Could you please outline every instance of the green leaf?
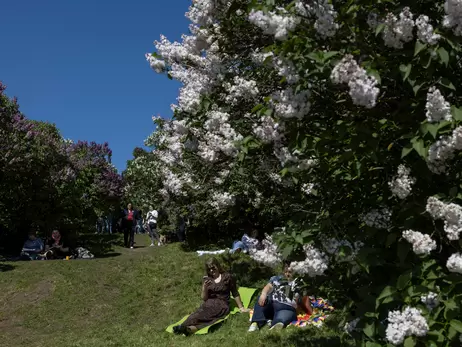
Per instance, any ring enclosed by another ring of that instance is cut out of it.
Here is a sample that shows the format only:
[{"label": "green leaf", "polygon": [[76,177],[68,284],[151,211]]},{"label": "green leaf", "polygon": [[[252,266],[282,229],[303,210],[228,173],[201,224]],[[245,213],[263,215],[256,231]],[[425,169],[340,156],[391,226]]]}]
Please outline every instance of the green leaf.
[{"label": "green leaf", "polygon": [[453,320],[450,321],[450,326],[454,328],[457,332],[462,333],[462,322],[458,320],[453,319]]},{"label": "green leaf", "polygon": [[442,78],[440,82],[438,83],[441,85],[447,88],[452,90],[456,90],[455,86],[454,86],[450,80],[446,78]]},{"label": "green leaf", "polygon": [[415,338],[413,336],[409,336],[405,339],[404,343],[404,347],[414,347],[416,344]]},{"label": "green leaf", "polygon": [[402,150],[401,158],[402,158],[406,157],[409,153],[413,151],[414,148],[410,145],[405,146]]},{"label": "green leaf", "polygon": [[367,72],[367,74],[376,78],[378,84],[380,85],[381,83],[381,79],[380,75],[378,71],[374,69],[368,69]]},{"label": "green leaf", "polygon": [[370,323],[366,323],[364,329],[363,327],[363,332],[368,336],[372,338],[375,334],[375,325]]},{"label": "green leaf", "polygon": [[251,111],[251,113],[254,113],[263,108],[264,106],[263,104],[259,104],[255,106]]},{"label": "green leaf", "polygon": [[403,81],[406,81],[410,74],[412,69],[412,65],[411,64],[407,64],[407,65],[402,64],[399,68],[403,78]]},{"label": "green leaf", "polygon": [[425,159],[426,157],[426,151],[424,141],[421,139],[417,139],[412,145],[413,147],[420,156]]},{"label": "green leaf", "polygon": [[324,52],[323,56],[323,60],[326,61],[335,56],[339,54],[339,52],[337,51],[330,51],[328,52]]},{"label": "green leaf", "polygon": [[437,52],[440,58],[441,63],[445,65],[447,68],[449,61],[449,55],[447,51],[442,47],[440,47]]},{"label": "green leaf", "polygon": [[410,281],[412,277],[412,272],[409,270],[407,271],[401,275],[399,277],[397,281],[397,287],[399,290],[403,290],[407,285]]},{"label": "green leaf", "polygon": [[453,119],[458,121],[462,121],[462,109],[458,108],[454,106],[451,107],[451,112]]},{"label": "green leaf", "polygon": [[392,286],[386,286],[382,291],[380,295],[377,297],[376,301],[377,301],[384,298],[391,296],[397,292],[396,288]]},{"label": "green leaf", "polygon": [[377,36],[384,30],[385,26],[385,25],[386,24],[382,23],[380,24],[376,27],[375,34]]},{"label": "green leaf", "polygon": [[459,309],[458,305],[457,304],[454,299],[451,299],[445,302],[444,318],[447,320],[453,320],[453,318],[457,317]]},{"label": "green leaf", "polygon": [[427,47],[427,45],[418,40],[417,39],[415,46],[414,52],[414,56],[417,56],[421,51]]}]

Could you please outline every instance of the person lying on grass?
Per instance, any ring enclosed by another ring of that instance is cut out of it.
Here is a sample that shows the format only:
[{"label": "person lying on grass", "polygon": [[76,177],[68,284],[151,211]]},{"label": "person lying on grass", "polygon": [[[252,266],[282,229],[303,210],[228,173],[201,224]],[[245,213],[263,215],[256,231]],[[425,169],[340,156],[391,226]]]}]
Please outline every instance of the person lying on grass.
[{"label": "person lying on grass", "polygon": [[203,278],[202,294],[203,304],[181,324],[173,327],[174,334],[181,334],[190,335],[205,327],[213,324],[217,321],[227,316],[230,311],[230,293],[232,294],[237,305],[241,312],[249,312],[244,307],[241,300],[236,286],[236,282],[230,274],[223,271],[219,263],[215,258],[211,258],[206,262],[205,267],[207,276]]},{"label": "person lying on grass", "polygon": [[281,329],[297,319],[297,310],[303,309],[306,313],[311,314],[312,310],[308,300],[302,300],[301,291],[298,278],[294,278],[291,270],[289,264],[285,264],[283,275],[275,276],[271,277],[268,284],[264,288],[255,305],[251,323],[248,331],[253,332],[258,330],[266,324],[270,326],[270,330]]}]

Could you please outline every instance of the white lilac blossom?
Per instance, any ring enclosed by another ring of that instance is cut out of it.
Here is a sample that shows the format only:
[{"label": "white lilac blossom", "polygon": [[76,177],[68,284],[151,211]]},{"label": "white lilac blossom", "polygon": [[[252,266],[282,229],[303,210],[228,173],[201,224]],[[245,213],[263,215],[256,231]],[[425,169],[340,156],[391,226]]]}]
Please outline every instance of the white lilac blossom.
[{"label": "white lilac blossom", "polygon": [[372,227],[379,229],[388,229],[390,226],[390,224],[392,213],[388,208],[385,207],[381,209],[374,209],[367,213],[361,216],[360,220],[361,219],[367,226]]},{"label": "white lilac blossom", "polygon": [[206,113],[208,118],[204,124],[204,128],[205,132],[199,142],[198,148],[199,150],[198,154],[205,160],[213,162],[218,159],[219,153],[223,153],[229,156],[235,156],[237,153],[237,142],[242,140],[242,136],[235,131],[228,122],[229,118],[229,114],[218,110],[212,110]]},{"label": "white lilac blossom", "polygon": [[388,314],[388,325],[386,329],[386,339],[391,343],[395,345],[401,344],[406,337],[414,335],[415,336],[421,337],[426,335],[429,329],[426,319],[422,316],[422,312],[416,308],[406,307],[403,312],[397,311],[390,311]]},{"label": "white lilac blossom", "polygon": [[338,15],[333,6],[326,0],[319,0],[311,1],[307,3],[302,0],[297,0],[295,3],[295,9],[298,14],[305,17],[315,17],[314,27],[317,33],[321,38],[333,37],[340,26],[334,21]]},{"label": "white lilac blossom", "polygon": [[454,157],[456,151],[462,150],[462,126],[458,126],[453,132],[451,136],[444,136],[437,140],[434,144],[430,146],[428,153],[428,161],[427,165],[432,172],[437,174],[441,174],[445,172],[447,168],[447,162]]},{"label": "white lilac blossom", "polygon": [[256,137],[264,143],[279,142],[283,139],[282,131],[284,131],[284,126],[274,120],[268,116],[264,116],[261,120],[261,124],[253,124],[253,132]]},{"label": "white lilac blossom", "polygon": [[311,105],[308,100],[310,96],[310,91],[301,91],[295,94],[292,88],[288,88],[288,89],[277,92],[273,94],[271,102],[275,111],[276,115],[283,118],[295,118],[300,119],[307,115],[310,109]]},{"label": "white lilac blossom", "polygon": [[274,149],[274,155],[278,158],[280,162],[282,167],[283,167],[288,163],[295,162],[299,161],[297,157],[291,153],[287,147],[278,147]]},{"label": "white lilac blossom", "polygon": [[259,92],[256,81],[251,80],[247,80],[239,76],[235,76],[232,83],[226,83],[224,86],[227,92],[226,102],[230,103],[234,105],[238,103],[241,99],[251,99],[257,96]]},{"label": "white lilac blossom", "polygon": [[309,195],[311,194],[314,188],[314,184],[312,183],[306,183],[302,185],[301,190],[304,194]]},{"label": "white lilac blossom", "polygon": [[270,35],[274,35],[276,40],[286,40],[290,31],[293,31],[298,23],[299,23],[299,19],[289,14],[282,8],[278,8],[278,10],[281,14],[271,11],[266,13],[262,11],[258,10],[259,11],[252,10],[249,15],[248,18],[251,23],[257,26],[262,29],[265,34]]},{"label": "white lilac blossom", "polygon": [[300,160],[298,164],[297,169],[302,171],[307,170],[314,167],[318,166],[319,162],[317,159],[312,158],[310,159],[306,159]]},{"label": "white lilac blossom", "polygon": [[304,261],[292,262],[290,264],[290,268],[294,273],[302,275],[307,275],[311,277],[319,276],[324,274],[328,267],[328,260],[325,254],[310,244],[304,245],[305,259]]},{"label": "white lilac blossom", "polygon": [[372,108],[375,107],[377,98],[380,90],[376,87],[377,81],[375,77],[367,75],[366,71],[357,64],[352,55],[346,55],[333,69],[330,77],[334,84],[348,84],[350,97],[351,97],[354,104],[368,108]]},{"label": "white lilac blossom", "polygon": [[282,177],[279,175],[275,173],[271,173],[270,172],[269,177],[273,182],[278,184],[282,184]]},{"label": "white lilac blossom", "polygon": [[251,200],[251,204],[256,208],[258,208],[260,205],[262,201],[262,193],[261,193],[257,191],[255,194],[255,196],[253,200]]},{"label": "white lilac blossom", "polygon": [[227,192],[219,193],[221,192],[214,192],[211,198],[210,205],[217,210],[220,210],[225,209],[233,205],[234,205],[235,199],[234,195],[231,194]]},{"label": "white lilac blossom", "polygon": [[412,244],[413,250],[415,254],[420,255],[428,255],[431,251],[435,250],[437,246],[435,241],[431,239],[429,235],[419,232],[411,230],[407,230],[402,233],[403,238],[407,240],[408,242]]},{"label": "white lilac blossom", "polygon": [[285,58],[281,57],[275,57],[277,58],[273,58],[272,63],[273,66],[280,76],[285,78],[286,82],[289,84],[293,84],[298,82],[300,78],[300,77],[293,62]]},{"label": "white lilac blossom", "polygon": [[410,169],[402,164],[398,166],[398,172],[396,177],[391,181],[388,184],[393,195],[398,197],[400,199],[404,199],[409,196],[412,190],[412,186],[415,182],[415,178],[410,177]]},{"label": "white lilac blossom", "polygon": [[274,267],[280,264],[282,260],[280,253],[278,252],[276,244],[273,242],[272,237],[266,234],[264,239],[262,243],[264,247],[262,250],[252,249],[249,252],[250,257],[256,261],[265,265],[272,267]]},{"label": "white lilac blossom", "polygon": [[[360,250],[364,245],[361,241],[357,241],[352,244],[347,240],[338,240],[334,238],[330,238],[323,242],[322,244],[327,254],[334,256],[337,262],[348,262],[353,261],[356,257]],[[339,251],[341,247],[347,247],[351,250],[349,254],[340,255]]]},{"label": "white lilac blossom", "polygon": [[446,14],[443,19],[443,26],[447,28],[451,28],[456,36],[462,36],[462,0],[446,0],[444,6],[445,12]]},{"label": "white lilac blossom", "polygon": [[446,266],[450,272],[462,274],[462,254],[460,253],[455,253],[451,255],[448,260]]},{"label": "white lilac blossom", "polygon": [[446,204],[434,197],[431,197],[427,199],[426,211],[436,220],[440,219],[444,220],[444,230],[448,239],[452,241],[459,240],[462,229],[462,207],[454,203]]},{"label": "white lilac blossom", "polygon": [[429,45],[434,45],[438,42],[441,37],[439,34],[435,34],[434,31],[433,27],[430,23],[429,17],[425,15],[421,15],[416,19],[415,23],[417,28],[417,35],[418,39],[424,43],[431,44]]},{"label": "white lilac blossom", "polygon": [[452,120],[450,105],[445,99],[441,93],[440,90],[432,86],[428,91],[427,95],[426,110],[426,116],[428,122],[439,122],[443,120],[450,121]]},{"label": "white lilac blossom", "polygon": [[375,13],[371,12],[368,14],[367,23],[368,25],[371,29],[376,30],[377,27],[380,23],[378,19],[378,15]]},{"label": "white lilac blossom", "polygon": [[356,327],[360,320],[360,318],[359,317],[349,322],[345,323],[344,327],[344,331],[349,334],[356,330]]},{"label": "white lilac blossom", "polygon": [[150,54],[146,54],[146,59],[149,63],[152,69],[158,73],[161,73],[165,71],[166,65],[164,61],[156,58],[154,57]]},{"label": "white lilac blossom", "polygon": [[437,294],[433,292],[430,292],[425,295],[422,295],[421,298],[421,302],[426,305],[429,310],[431,310],[437,307],[439,304],[438,294]]},{"label": "white lilac blossom", "polygon": [[388,14],[384,22],[385,26],[382,35],[385,45],[392,48],[399,49],[403,48],[403,44],[409,42],[413,40],[413,32],[414,24],[413,15],[408,7],[405,7],[399,15],[399,19],[391,13]]}]

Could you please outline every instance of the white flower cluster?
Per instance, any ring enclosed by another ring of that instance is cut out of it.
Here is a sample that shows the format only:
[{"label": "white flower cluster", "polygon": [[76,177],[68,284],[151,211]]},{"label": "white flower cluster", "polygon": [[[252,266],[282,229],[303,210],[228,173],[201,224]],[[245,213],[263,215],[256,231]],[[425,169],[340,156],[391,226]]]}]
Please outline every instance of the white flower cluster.
[{"label": "white flower cluster", "polygon": [[392,214],[391,210],[386,207],[380,209],[375,209],[361,216],[361,219],[367,226],[372,227],[379,229],[387,229],[390,227],[390,223]]},{"label": "white flower cluster", "polygon": [[311,1],[307,2],[306,0],[298,0],[295,4],[295,8],[297,13],[306,17],[313,16],[317,19],[314,24],[314,27],[319,36],[323,38],[330,37],[334,36],[339,27],[339,26],[335,21],[337,14],[332,4],[331,4],[326,0],[319,0]]},{"label": "white flower cluster", "polygon": [[378,17],[379,16],[375,13],[371,12],[368,14],[367,23],[368,25],[371,29],[376,30],[377,27],[380,23]]},{"label": "white flower cluster", "polygon": [[225,209],[233,205],[234,205],[235,199],[234,195],[231,194],[227,192],[219,193],[221,192],[214,192],[210,201],[210,205],[217,210],[220,210]]},{"label": "white flower cluster", "polygon": [[279,146],[274,149],[274,154],[279,160],[282,167],[283,167],[287,164],[293,162],[297,162],[298,160],[297,156],[290,152],[288,148],[283,146]]},{"label": "white flower cluster", "polygon": [[386,329],[386,339],[391,343],[395,345],[401,344],[406,337],[414,335],[421,337],[426,335],[429,329],[428,325],[420,310],[410,307],[406,307],[403,312],[397,311],[390,311],[388,314],[388,325]]},{"label": "white flower cluster", "polygon": [[288,89],[276,92],[272,96],[271,102],[274,108],[276,115],[285,118],[295,118],[300,119],[307,115],[310,109],[311,105],[308,100],[310,96],[310,92],[305,90],[296,94],[292,88],[288,88]]},{"label": "white flower cluster", "polygon": [[347,55],[333,68],[331,75],[331,79],[334,84],[348,84],[349,88],[349,94],[354,104],[368,108],[372,108],[376,105],[376,101],[380,90],[376,87],[377,81],[375,77],[367,75],[366,71],[357,64],[352,55]]},{"label": "white flower cluster", "polygon": [[400,199],[405,199],[410,194],[412,190],[412,186],[415,182],[415,178],[409,176],[411,170],[402,164],[398,166],[398,173],[396,177],[391,181],[388,184],[393,195],[398,197]]},{"label": "white flower cluster", "polygon": [[443,26],[447,28],[452,28],[455,35],[458,36],[462,36],[462,0],[446,0],[444,6],[445,12],[446,14],[443,19]]},{"label": "white flower cluster", "polygon": [[156,58],[152,56],[153,55],[147,53],[145,56],[147,61],[148,61],[152,69],[158,73],[161,73],[165,71],[166,67],[166,65],[164,61]]},{"label": "white flower cluster", "polygon": [[262,243],[265,248],[261,250],[251,249],[249,253],[250,257],[256,261],[271,267],[274,267],[280,264],[282,260],[279,252],[278,252],[276,244],[273,241],[271,236],[265,235],[266,236]]},{"label": "white flower cluster", "polygon": [[439,122],[443,120],[450,121],[452,120],[451,110],[449,102],[447,102],[441,93],[440,90],[434,87],[430,87],[427,94],[426,111],[427,122]]},{"label": "white flower cluster", "polygon": [[345,323],[344,327],[344,331],[349,334],[356,330],[356,327],[360,320],[360,318],[359,317],[349,322]]},{"label": "white flower cluster", "polygon": [[416,19],[415,23],[417,28],[417,35],[418,39],[424,43],[431,44],[429,45],[434,45],[438,42],[441,37],[439,34],[435,34],[434,31],[433,27],[430,23],[429,17],[425,15],[421,15]]},{"label": "white flower cluster", "polygon": [[253,131],[254,135],[264,143],[279,142],[283,139],[282,131],[284,130],[284,126],[277,122],[272,118],[268,116],[264,116],[261,120],[261,125],[255,124],[253,126]]},{"label": "white flower cluster", "polygon": [[[334,256],[338,262],[349,262],[354,260],[360,250],[364,245],[364,243],[360,241],[357,241],[353,244],[347,240],[338,240],[334,238],[330,238],[322,243],[325,250],[329,255]],[[342,258],[339,254],[340,247],[347,247],[351,249],[350,254],[345,254]]]},{"label": "white flower cluster", "polygon": [[413,40],[413,32],[414,24],[413,15],[410,11],[409,7],[405,7],[399,15],[399,19],[391,13],[387,15],[384,23],[385,25],[383,32],[382,37],[386,46],[389,47],[399,49],[403,48],[403,44],[412,40]]},{"label": "white flower cluster", "polygon": [[234,76],[233,83],[226,83],[224,86],[227,92],[226,98],[226,102],[227,102],[233,105],[237,104],[241,99],[251,99],[257,96],[259,92],[256,81],[251,80],[247,80],[244,78],[238,76]]},{"label": "white flower cluster", "polygon": [[275,173],[269,173],[269,175],[268,175],[271,181],[275,182],[273,183],[281,184],[282,182],[282,177],[279,175]]},{"label": "white flower cluster", "polygon": [[439,305],[439,301],[438,296],[437,294],[433,292],[429,292],[428,294],[424,295],[421,296],[421,302],[426,305],[429,310],[431,310],[435,308]]},{"label": "white flower cluster", "polygon": [[304,261],[292,262],[290,264],[290,268],[294,273],[302,275],[307,275],[313,277],[323,275],[328,268],[328,260],[325,254],[310,244],[304,246],[304,250],[306,257]]},{"label": "white flower cluster", "polygon": [[228,122],[229,118],[229,114],[218,110],[212,110],[207,113],[207,119],[204,124],[205,133],[202,141],[199,141],[199,155],[205,160],[213,162],[218,159],[219,153],[222,152],[229,156],[235,156],[237,153],[237,148],[236,143],[242,139],[242,136],[235,131]]},{"label": "white flower cluster", "polygon": [[440,219],[444,220],[444,229],[449,240],[459,240],[462,229],[462,207],[454,203],[446,204],[434,197],[429,197],[427,200],[426,211],[430,214],[432,218],[436,220]]},{"label": "white flower cluster", "polygon": [[429,235],[419,232],[411,230],[407,230],[402,233],[403,238],[407,240],[408,242],[412,244],[413,250],[415,254],[420,255],[428,255],[431,251],[435,250],[437,246],[435,241],[431,239]]},{"label": "white flower cluster", "polygon": [[314,167],[318,166],[319,162],[317,159],[312,158],[310,159],[306,159],[300,160],[298,165],[297,168],[299,170],[304,171]]},{"label": "white flower cluster", "polygon": [[447,262],[446,266],[450,272],[452,272],[462,274],[462,254],[460,253],[455,253],[450,256]]},{"label": "white flower cluster", "polygon": [[279,14],[273,11],[265,12],[258,10],[259,11],[252,10],[249,15],[248,18],[251,23],[257,26],[262,29],[265,34],[270,35],[274,35],[276,40],[286,40],[289,34],[289,32],[294,30],[296,26],[299,22],[299,19],[295,17],[290,15],[282,8],[278,8],[278,11],[282,14]]},{"label": "white flower cluster", "polygon": [[314,188],[314,184],[312,183],[306,183],[302,185],[301,190],[304,194],[309,195],[311,194]]},{"label": "white flower cluster", "polygon": [[445,172],[447,168],[447,161],[453,158],[456,151],[462,150],[462,126],[458,126],[453,132],[451,136],[444,136],[430,146],[428,153],[428,161],[427,163],[429,168],[432,172],[437,174],[441,174]]}]

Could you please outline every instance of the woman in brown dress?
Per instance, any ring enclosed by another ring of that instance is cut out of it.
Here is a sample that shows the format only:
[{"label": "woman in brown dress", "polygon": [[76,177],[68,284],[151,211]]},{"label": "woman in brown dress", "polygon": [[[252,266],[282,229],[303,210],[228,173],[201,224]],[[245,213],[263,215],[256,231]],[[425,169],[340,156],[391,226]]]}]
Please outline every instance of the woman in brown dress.
[{"label": "woman in brown dress", "polygon": [[229,273],[223,272],[221,267],[215,258],[210,258],[205,265],[207,276],[204,276],[204,282],[202,288],[202,295],[203,302],[199,309],[193,313],[180,325],[173,327],[174,334],[183,334],[188,335],[193,334],[199,330],[214,323],[229,314],[230,308],[229,309],[230,293],[233,295],[235,301],[241,312],[247,312],[243,305],[238,292],[235,281]]}]

